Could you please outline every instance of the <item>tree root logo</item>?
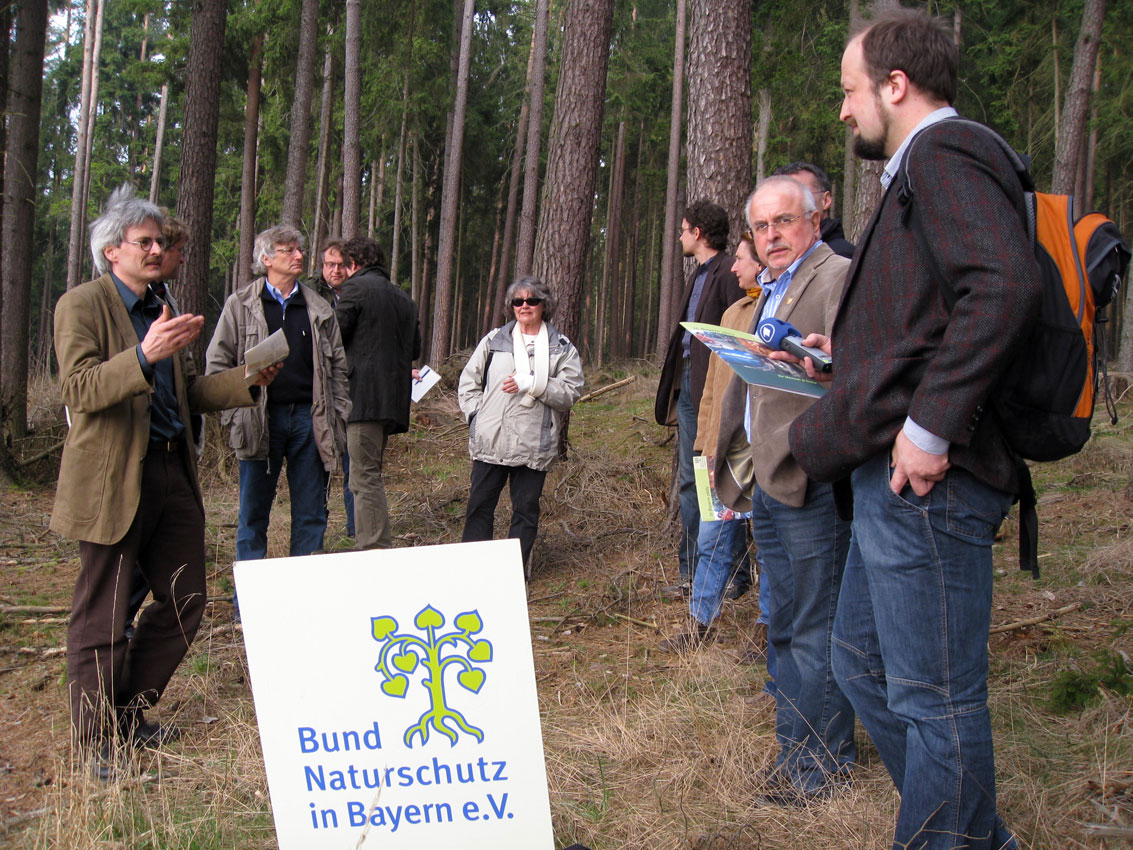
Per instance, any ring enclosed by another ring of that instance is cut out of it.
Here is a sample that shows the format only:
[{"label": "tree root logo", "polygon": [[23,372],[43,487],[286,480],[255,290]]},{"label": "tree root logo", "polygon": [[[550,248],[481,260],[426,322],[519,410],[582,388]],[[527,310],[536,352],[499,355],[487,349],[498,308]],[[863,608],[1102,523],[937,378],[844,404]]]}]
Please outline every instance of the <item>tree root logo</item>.
[{"label": "tree root logo", "polygon": [[428,741],[431,729],[448,738],[454,747],[462,732],[483,742],[484,732],[469,723],[461,712],[451,707],[446,698],[445,677],[450,668],[458,668],[454,683],[472,694],[478,694],[486,681],[486,672],[472,662],[484,664],[492,661],[493,649],[489,640],[473,638],[484,626],[477,611],[464,612],[455,617],[453,630],[441,633],[446,621],[443,614],[428,604],[414,617],[414,625],[425,637],[408,632],[400,632],[397,620],[387,615],[371,618],[373,639],[383,645],[375,669],[383,678],[381,688],[387,697],[403,699],[407,696],[411,677],[419,672],[428,695],[429,707],[404,733],[403,742],[411,749],[415,735],[419,735],[422,746]]}]

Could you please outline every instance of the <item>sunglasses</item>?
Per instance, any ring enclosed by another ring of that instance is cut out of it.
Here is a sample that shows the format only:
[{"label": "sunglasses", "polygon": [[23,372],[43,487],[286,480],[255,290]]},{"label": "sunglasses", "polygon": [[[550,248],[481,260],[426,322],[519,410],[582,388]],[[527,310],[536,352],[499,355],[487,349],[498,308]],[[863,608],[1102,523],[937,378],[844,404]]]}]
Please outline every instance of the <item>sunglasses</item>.
[{"label": "sunglasses", "polygon": [[514,308],[518,308],[526,304],[533,307],[542,304],[544,299],[537,297],[528,297],[524,298],[513,298],[511,303]]}]

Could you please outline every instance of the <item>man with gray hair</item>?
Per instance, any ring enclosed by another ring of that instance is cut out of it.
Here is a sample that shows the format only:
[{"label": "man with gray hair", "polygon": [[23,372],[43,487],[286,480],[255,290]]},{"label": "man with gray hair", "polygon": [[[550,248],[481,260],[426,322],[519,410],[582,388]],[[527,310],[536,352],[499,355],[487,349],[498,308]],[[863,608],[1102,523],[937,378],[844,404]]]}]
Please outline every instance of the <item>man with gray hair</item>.
[{"label": "man with gray hair", "polygon": [[[815,398],[745,384],[737,375],[726,389],[721,411],[718,447],[750,445],[753,486],[737,481],[727,460],[734,451],[717,451],[715,480],[721,500],[736,511],[751,511],[752,532],[770,594],[768,641],[776,656],[776,735],[781,748],[763,797],[764,802],[797,805],[828,796],[846,780],[855,757],[853,709],[834,681],[830,660],[831,629],[849,543],[849,524],[837,516],[832,487],[809,479],[791,452],[786,435],[793,420],[814,403]],[[758,258],[765,268],[758,278],[763,290],[755,306],[750,331],[755,334],[759,322],[771,317],[794,324],[803,334],[828,331],[834,320],[849,263],[819,239],[820,215],[810,190],[790,176],[771,176],[760,182],[744,207]]]},{"label": "man with gray hair", "polygon": [[[189,443],[191,414],[253,404],[256,390],[247,388],[243,369],[230,369],[209,377],[198,377],[186,348],[203,329],[203,316],[174,313],[150,285],[160,279],[165,245],[160,208],[138,199],[126,185],[112,194],[105,213],[91,225],[91,251],[100,277],[65,293],[56,305],[54,327],[62,397],[72,421],[64,446],[51,529],[79,542],[80,567],[74,591],[67,649],[67,673],[72,725],[80,748],[90,754],[95,775],[105,781],[114,775],[113,753],[117,735],[133,746],[158,746],[177,738],[176,728],[146,721],[143,710],[155,704],[195,636],[206,604],[204,509],[196,472],[196,454]],[[127,603],[134,564],[138,565],[155,598],[142,614],[133,637],[126,638]],[[265,387],[276,371],[269,368],[255,382]]]},{"label": "man with gray hair", "polygon": [[345,445],[345,423],[350,411],[345,354],[333,308],[311,288],[297,281],[303,270],[302,236],[294,227],[279,225],[265,230],[255,238],[252,271],[259,276],[233,293],[227,300],[206,354],[206,371],[211,374],[244,363],[246,351],[282,327],[291,350],[275,382],[254,407],[225,413],[221,422],[229,427],[231,444],[239,461],[240,499],[236,551],[237,561],[265,558],[267,551],[267,528],[281,468],[286,463],[291,505],[290,556],[303,556],[322,549],[327,519],[326,501],[329,475],[336,470]]}]

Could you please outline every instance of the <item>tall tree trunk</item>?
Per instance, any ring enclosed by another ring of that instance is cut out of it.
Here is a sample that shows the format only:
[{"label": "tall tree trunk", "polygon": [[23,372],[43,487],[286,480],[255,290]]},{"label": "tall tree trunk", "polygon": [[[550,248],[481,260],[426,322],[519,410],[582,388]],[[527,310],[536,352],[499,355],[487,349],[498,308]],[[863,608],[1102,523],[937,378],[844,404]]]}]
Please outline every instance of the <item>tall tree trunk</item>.
[{"label": "tall tree trunk", "polygon": [[532,266],[537,216],[538,188],[547,45],[547,35],[549,11],[549,0],[536,0],[535,21],[528,73],[529,104],[528,115],[529,126],[526,135],[526,151],[522,211],[520,215],[516,260],[516,277],[529,274]]},{"label": "tall tree trunk", "polygon": [[[525,93],[516,126],[516,140],[510,165],[506,213],[505,213],[501,262],[498,267],[496,277],[488,282],[493,292],[487,307],[489,318],[484,332],[490,329],[503,313],[503,297],[513,269],[512,250],[515,246],[520,202],[519,190],[527,144],[527,135],[530,129],[530,108],[535,59],[536,39],[533,33],[527,64]],[[514,266],[514,276],[519,277],[518,256],[516,251],[516,262]],[[525,273],[530,274],[530,262]]]},{"label": "tall tree trunk", "polygon": [[412,161],[411,214],[411,239],[410,243],[411,259],[410,288],[411,297],[416,301],[419,295],[420,287],[420,238],[419,234],[420,214],[420,161],[417,134],[415,131],[411,136]]},{"label": "tall tree trunk", "polygon": [[583,290],[591,232],[610,43],[614,0],[568,0],[565,15],[562,54],[540,215],[534,266],[536,277],[557,283],[559,302],[557,325],[568,338],[577,336],[581,315]]},{"label": "tall tree trunk", "polygon": [[616,295],[619,284],[620,236],[624,173],[625,121],[621,120],[618,125],[615,147],[611,159],[610,179],[607,196],[607,210],[606,235],[601,290],[598,295],[594,352],[597,365],[602,366],[608,338],[611,356],[617,357],[616,339],[621,329],[617,319],[620,309],[620,302]]},{"label": "tall tree trunk", "polygon": [[[528,104],[523,104],[517,124],[517,136],[511,164],[501,254],[496,277],[491,283],[493,292],[488,309],[488,317],[482,332],[487,332],[503,314],[504,307],[503,299],[508,285],[517,211],[519,183],[523,154],[529,124],[528,117]],[[529,56],[529,70],[531,65],[531,60]]]},{"label": "tall tree trunk", "polygon": [[756,149],[756,180],[757,184],[766,174],[766,159],[771,119],[771,97],[770,90],[763,88],[758,91],[759,109]]},{"label": "tall tree trunk", "polygon": [[398,281],[398,270],[400,251],[402,220],[402,188],[407,145],[409,98],[409,73],[407,69],[404,78],[402,104],[402,117],[399,135],[397,162],[394,190],[393,229],[391,239],[390,281],[396,285]]},{"label": "tall tree trunk", "polygon": [[159,196],[161,171],[164,146],[164,140],[168,111],[168,83],[164,82],[161,88],[156,136],[151,176],[151,182],[149,194],[149,202],[157,204]]},{"label": "tall tree trunk", "polygon": [[688,88],[689,92],[687,176],[689,197],[691,201],[708,200],[721,205],[729,214],[732,232],[737,235],[744,229],[743,203],[748,191],[751,143],[751,78],[750,65],[751,43],[751,4],[745,0],[690,0]]},{"label": "tall tree trunk", "polygon": [[34,253],[34,233],[36,186],[46,26],[48,17],[48,0],[24,0],[18,7],[7,98],[8,122],[4,170],[2,243],[2,347],[0,351],[0,416],[6,437],[24,438],[27,431],[27,393],[31,282]]},{"label": "tall tree trunk", "polygon": [[[857,165],[856,188],[852,214],[847,220],[851,241],[857,241],[868,223],[883,193],[883,188],[880,183],[884,162],[859,160]],[[873,0],[871,7],[874,12],[896,5],[896,0]],[[858,17],[858,0],[851,0],[851,22]]]},{"label": "tall tree trunk", "polygon": [[90,166],[92,159],[92,151],[96,120],[100,79],[99,69],[105,16],[105,0],[98,0],[95,29],[95,38],[92,56],[91,101],[91,109],[87,117],[88,124],[86,138],[85,160],[87,173],[84,182],[82,205],[83,212],[89,208]]},{"label": "tall tree trunk", "polygon": [[457,236],[456,232],[464,124],[466,112],[474,0],[465,0],[461,25],[460,50],[453,115],[452,130],[448,143],[441,206],[436,285],[431,353],[434,360],[443,361],[451,352],[449,331],[452,303],[454,245]]},{"label": "tall tree trunk", "polygon": [[361,70],[360,65],[361,43],[361,0],[346,0],[346,11],[344,78],[344,129],[343,152],[342,233],[344,238],[352,238],[357,234],[360,220],[360,205],[361,145],[360,139],[361,105]]},{"label": "tall tree trunk", "polygon": [[1085,145],[1085,154],[1082,158],[1081,185],[1076,191],[1076,197],[1082,199],[1081,208],[1083,212],[1094,210],[1094,190],[1098,135],[1097,130],[1098,108],[1098,94],[1101,83],[1101,55],[1099,51],[1096,61],[1091,89],[1090,118],[1088,136]]},{"label": "tall tree trunk", "polygon": [[[421,276],[417,300],[421,327],[421,336],[423,343],[422,362],[427,362],[433,359],[431,350],[432,340],[432,318],[433,312],[430,306],[432,296],[431,291],[431,281],[429,268],[433,245],[432,228],[432,223],[435,217],[435,206],[431,199],[426,212],[423,230],[424,234],[424,243],[422,251],[422,261]],[[433,180],[430,185],[434,187],[437,181]]]},{"label": "tall tree trunk", "polygon": [[52,223],[48,235],[45,256],[44,271],[39,312],[37,345],[34,363],[40,374],[46,377],[51,374],[51,346],[53,333],[51,304],[53,299],[52,273],[54,269],[57,224]]},{"label": "tall tree trunk", "polygon": [[1097,57],[1105,8],[1105,0],[1085,0],[1081,26],[1075,49],[1070,81],[1067,90],[1058,132],[1054,172],[1052,180],[1052,192],[1058,194],[1068,194],[1074,191],[1079,156],[1086,133],[1086,117],[1088,113],[1091,80]]},{"label": "tall tree trunk", "polygon": [[329,177],[331,120],[332,116],[334,78],[333,67],[333,52],[330,42],[334,27],[328,26],[327,31],[328,38],[324,58],[320,108],[319,139],[319,149],[316,166],[316,199],[314,217],[314,222],[309,271],[313,275],[321,258],[317,256],[319,245],[325,232],[327,217],[326,212],[327,186]]},{"label": "tall tree trunk", "polygon": [[255,227],[256,177],[259,113],[263,55],[264,34],[260,32],[254,37],[251,47],[246,99],[239,221],[239,243],[237,257],[237,265],[241,279],[250,278]]},{"label": "tall tree trunk", "polygon": [[844,133],[843,178],[841,205],[842,204],[841,218],[847,231],[847,237],[852,241],[856,242],[857,234],[853,232],[854,218],[854,208],[856,197],[856,178],[857,174],[856,161],[853,151],[853,135],[851,127],[845,126]]},{"label": "tall tree trunk", "polygon": [[367,230],[367,237],[373,240],[375,230],[377,199],[377,190],[380,179],[378,167],[379,161],[375,159],[370,162],[369,202]]},{"label": "tall tree trunk", "polygon": [[1052,12],[1051,29],[1053,69],[1054,97],[1055,154],[1057,159],[1057,153],[1060,141],[1061,113],[1062,104],[1061,87],[1061,76],[1058,27],[1057,22],[1057,11]]},{"label": "tall tree trunk", "polygon": [[299,227],[302,219],[310,132],[310,116],[313,93],[313,80],[317,48],[318,0],[302,0],[299,28],[299,43],[296,63],[294,96],[291,105],[286,178],[281,218],[283,223]]},{"label": "tall tree trunk", "polygon": [[655,354],[659,358],[664,358],[673,324],[673,309],[679,298],[678,270],[680,258],[676,251],[679,216],[678,203],[679,167],[680,162],[685,56],[686,0],[677,0],[674,57],[674,63],[663,233],[660,290]]},{"label": "tall tree trunk", "polygon": [[[186,313],[203,314],[207,298],[211,255],[214,187],[216,170],[221,62],[227,20],[228,0],[193,0],[189,49],[186,65],[194,71],[187,76],[177,214],[186,223],[195,246],[186,259],[182,276],[181,306]],[[206,338],[202,335],[192,344],[191,351],[198,364],[202,364]]]},{"label": "tall tree trunk", "polygon": [[91,94],[91,85],[93,73],[92,62],[95,37],[94,32],[97,19],[97,0],[87,0],[85,24],[80,107],[77,122],[76,151],[72,182],[72,193],[67,268],[67,288],[70,289],[79,284],[82,271],[82,251],[84,244],[84,226],[85,210],[83,204],[89,175],[85,159],[87,147],[88,117],[92,109]]},{"label": "tall tree trunk", "polygon": [[[135,173],[135,148],[139,138],[141,126],[149,124],[150,116],[146,115],[144,122],[134,122],[129,129],[130,143],[127,147],[126,167],[128,173]],[[143,19],[143,34],[139,54],[139,64],[144,64],[147,58],[150,12],[145,12]],[[143,108],[143,98],[142,91],[139,87],[135,102],[136,114],[141,115]],[[144,174],[145,164],[143,161],[141,170]]]},{"label": "tall tree trunk", "polygon": [[500,252],[501,232],[504,227],[505,190],[508,184],[508,176],[506,172],[501,179],[497,202],[496,219],[493,234],[493,240],[489,270],[485,291],[478,293],[479,299],[477,313],[479,317],[479,323],[476,329],[478,336],[482,336],[492,328],[492,308],[494,300],[494,282],[497,276],[498,267],[501,263]]}]

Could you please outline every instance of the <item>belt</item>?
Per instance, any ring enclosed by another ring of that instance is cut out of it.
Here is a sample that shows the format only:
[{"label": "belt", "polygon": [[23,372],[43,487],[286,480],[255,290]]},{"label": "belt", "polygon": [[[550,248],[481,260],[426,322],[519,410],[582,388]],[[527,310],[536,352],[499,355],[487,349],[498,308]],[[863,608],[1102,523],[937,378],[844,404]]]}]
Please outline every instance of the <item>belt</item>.
[{"label": "belt", "polygon": [[173,454],[179,452],[183,443],[183,440],[150,439],[149,444],[149,453],[162,453]]}]

